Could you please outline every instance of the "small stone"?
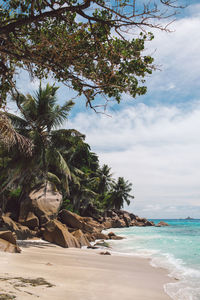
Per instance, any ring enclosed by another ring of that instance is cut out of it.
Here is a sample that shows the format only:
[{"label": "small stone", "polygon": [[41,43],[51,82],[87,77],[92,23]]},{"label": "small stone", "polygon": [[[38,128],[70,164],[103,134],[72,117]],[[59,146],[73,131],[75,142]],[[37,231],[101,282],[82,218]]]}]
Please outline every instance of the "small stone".
[{"label": "small stone", "polygon": [[100,252],[100,255],[111,255],[111,253],[107,251],[103,252]]}]

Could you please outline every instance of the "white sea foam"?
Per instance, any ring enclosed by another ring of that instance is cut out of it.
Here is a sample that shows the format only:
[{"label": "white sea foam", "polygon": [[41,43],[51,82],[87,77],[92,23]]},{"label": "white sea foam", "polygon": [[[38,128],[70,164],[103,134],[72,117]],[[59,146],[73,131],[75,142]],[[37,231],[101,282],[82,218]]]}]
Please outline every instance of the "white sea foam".
[{"label": "white sea foam", "polygon": [[169,271],[169,276],[177,279],[179,281],[175,283],[169,283],[164,286],[166,292],[172,299],[177,300],[200,300],[200,271],[192,268],[186,267],[181,259],[176,259],[170,254],[166,253],[159,257],[153,257],[151,261],[151,265],[155,267],[163,267]]},{"label": "white sea foam", "polygon": [[167,253],[163,253],[159,250],[153,249],[147,249],[143,248],[136,243],[137,240],[145,240],[145,241],[156,238],[157,239],[163,237],[160,235],[156,235],[142,236],[138,235],[134,236],[131,234],[126,236],[126,239],[120,241],[115,241],[111,242],[113,248],[112,252],[116,255],[122,255],[133,256],[137,257],[150,258],[150,264],[154,267],[161,267],[167,269],[170,277],[177,279],[177,282],[165,284],[164,288],[167,294],[174,300],[200,300],[200,270],[187,267],[184,263],[182,259],[177,259],[171,254]]},{"label": "white sea foam", "polygon": [[172,254],[166,253],[162,253],[158,250],[148,249],[137,249],[137,247],[133,248],[129,247],[125,247],[126,245],[124,241],[120,241],[120,248],[117,252],[115,245],[119,245],[119,241],[112,242],[113,247],[112,254],[117,255],[122,255],[138,257],[145,258],[150,258],[150,264],[154,267],[159,267],[167,269],[169,273],[169,277],[177,279],[177,283],[169,283],[164,285],[164,289],[167,294],[174,300],[200,300],[200,271],[184,266],[184,262],[180,259],[176,259]]},{"label": "white sea foam", "polygon": [[113,254],[118,255],[135,256],[133,257],[149,258],[151,259],[150,264],[154,267],[161,267],[167,269],[169,273],[169,277],[177,279],[177,283],[169,283],[164,285],[164,289],[167,294],[174,300],[200,300],[200,271],[190,268],[184,267],[182,259],[174,259],[173,255],[167,254],[162,254],[157,250],[153,250],[141,249],[133,253],[129,252],[121,252],[112,251]]},{"label": "white sea foam", "polygon": [[196,285],[192,286],[191,282],[183,281],[181,281],[177,283],[169,283],[164,286],[164,288],[165,292],[173,299],[176,300],[200,300],[200,288]]},{"label": "white sea foam", "polygon": [[121,252],[115,251],[112,250],[111,253],[115,255],[122,256],[129,256],[136,257],[147,258],[151,258],[153,254],[157,253],[157,250],[148,250],[144,249],[139,251],[133,252],[125,252],[119,251]]}]

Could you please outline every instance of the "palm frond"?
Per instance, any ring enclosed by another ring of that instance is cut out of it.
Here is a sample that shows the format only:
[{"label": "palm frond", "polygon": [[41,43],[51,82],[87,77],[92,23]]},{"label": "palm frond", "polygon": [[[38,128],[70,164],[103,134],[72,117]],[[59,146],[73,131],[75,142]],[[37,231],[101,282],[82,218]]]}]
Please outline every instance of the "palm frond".
[{"label": "palm frond", "polygon": [[16,145],[17,145],[20,150],[21,151],[30,156],[32,155],[33,145],[33,143],[27,138],[18,133],[13,127],[10,120],[4,112],[0,112],[0,143],[4,144],[8,149],[13,146]]},{"label": "palm frond", "polygon": [[[31,162],[29,159],[24,157],[24,159],[15,160],[11,160],[8,164],[7,167],[2,169],[1,175],[5,175],[6,176],[6,180],[0,185],[0,193],[4,191],[13,184],[17,182],[18,184],[22,182],[27,180],[28,177],[32,176],[31,168],[32,164],[32,160]],[[30,166],[28,163],[27,165],[28,160],[30,161]]]},{"label": "palm frond", "polygon": [[71,179],[71,173],[69,168],[66,162],[63,157],[59,151],[56,151],[58,155],[59,159],[59,163],[58,165],[60,169],[60,171],[64,174],[70,179]]},{"label": "palm frond", "polygon": [[49,113],[49,123],[51,127],[51,128],[60,126],[61,124],[62,126],[63,121],[67,119],[69,112],[73,106],[74,104],[74,102],[70,100],[71,101],[68,101],[62,106],[57,105],[53,107]]},{"label": "palm frond", "polygon": [[73,171],[76,175],[81,176],[85,176],[85,173],[79,169],[75,167],[73,167]]},{"label": "palm frond", "polygon": [[50,172],[48,172],[47,175],[48,182],[49,181],[54,184],[56,185],[54,186],[58,186],[56,187],[60,186],[61,182],[61,180],[54,174]]},{"label": "palm frond", "polygon": [[77,186],[78,186],[79,189],[81,185],[80,182],[79,178],[74,174],[72,172],[71,176],[73,183]]},{"label": "palm frond", "polygon": [[67,177],[65,176],[66,177],[62,178],[62,185],[65,190],[66,194],[69,196],[70,195],[69,186],[69,182]]},{"label": "palm frond", "polygon": [[68,180],[71,180],[71,173],[69,168],[65,160],[61,154],[58,150],[54,148],[50,148],[49,150],[48,148],[46,155],[47,155],[47,159],[50,165],[54,166],[55,169],[56,167],[57,172],[63,175],[62,180],[63,185],[68,195],[69,193],[69,185]]},{"label": "palm frond", "polygon": [[83,188],[82,190],[82,194],[83,193],[85,197],[89,197],[94,198],[97,196],[97,195],[98,194],[93,191],[87,188]]},{"label": "palm frond", "polygon": [[27,127],[28,127],[28,122],[20,117],[16,115],[9,113],[5,113],[7,117],[11,120],[12,125],[16,128],[23,129]]}]

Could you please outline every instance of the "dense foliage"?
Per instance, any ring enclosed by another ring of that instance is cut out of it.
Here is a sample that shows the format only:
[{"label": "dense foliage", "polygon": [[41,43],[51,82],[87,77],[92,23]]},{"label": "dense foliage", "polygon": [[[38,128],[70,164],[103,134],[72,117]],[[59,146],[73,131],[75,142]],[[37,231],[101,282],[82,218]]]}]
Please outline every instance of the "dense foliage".
[{"label": "dense foliage", "polygon": [[33,97],[29,94],[25,96],[20,94],[17,100],[20,104],[21,111],[19,116],[7,113],[6,116],[10,121],[15,129],[16,133],[28,139],[33,146],[32,153],[23,152],[20,148],[12,146],[8,149],[4,144],[0,144],[0,180],[1,186],[0,201],[0,205],[5,211],[6,205],[6,201],[10,198],[17,199],[18,202],[26,197],[37,186],[41,185],[49,181],[63,194],[63,207],[77,212],[83,214],[100,213],[107,209],[114,208],[118,209],[122,208],[125,201],[128,205],[132,197],[130,194],[132,184],[120,177],[116,182],[112,177],[111,170],[106,164],[100,167],[97,155],[90,150],[90,146],[85,141],[85,136],[74,129],[62,129],[56,130],[66,119],[73,104],[70,100],[62,106],[56,104],[56,95],[57,87],[48,85],[44,88],[40,87]]},{"label": "dense foliage", "polygon": [[[32,77],[42,78],[48,77],[50,73],[57,80],[62,82],[77,91],[78,95],[84,95],[87,104],[94,108],[93,101],[99,93],[107,98],[111,98],[120,101],[123,92],[129,93],[134,97],[145,93],[144,77],[152,72],[153,66],[153,57],[143,54],[146,40],[150,40],[154,37],[148,32],[148,28],[157,28],[166,30],[166,23],[162,24],[160,20],[174,14],[174,0],[164,0],[144,1],[143,5],[140,0],[129,1],[125,0],[107,2],[103,0],[69,0],[65,1],[61,0],[36,1],[32,0],[21,1],[15,0],[0,0],[0,106],[5,103],[7,94],[16,92],[15,75],[20,68],[27,70]],[[134,38],[127,34],[127,29],[134,30]],[[106,98],[101,97],[101,101]]]},{"label": "dense foliage", "polygon": [[[40,88],[35,96],[27,95],[21,95],[17,89],[16,76],[19,70],[24,69],[30,74],[31,78],[46,78],[50,76],[76,91],[78,96],[85,96],[86,104],[95,109],[94,99],[100,100],[102,105],[106,105],[109,99],[115,99],[119,104],[123,93],[128,93],[133,97],[146,93],[145,76],[152,73],[154,66],[152,57],[143,53],[147,41],[153,39],[153,35],[147,31],[152,28],[167,30],[166,24],[159,21],[174,14],[176,0],[162,0],[146,1],[142,4],[140,0],[114,0],[110,2],[102,0],[49,0],[45,1],[37,0],[0,0],[0,108],[6,107],[6,100],[9,93],[15,100],[21,114],[20,117],[6,113],[1,109],[0,114],[0,161],[1,206],[6,207],[6,199],[11,196],[20,199],[26,196],[35,185],[50,181],[63,193],[64,205],[78,212],[95,209],[99,211],[109,208],[121,208],[126,200],[128,204],[130,199],[131,184],[120,177],[117,182],[113,180],[108,166],[99,167],[98,157],[90,151],[90,147],[85,143],[83,135],[75,130],[55,130],[66,118],[73,103],[68,101],[62,108],[56,104],[56,87],[47,85],[45,89]],[[131,28],[131,36],[127,33]]]}]

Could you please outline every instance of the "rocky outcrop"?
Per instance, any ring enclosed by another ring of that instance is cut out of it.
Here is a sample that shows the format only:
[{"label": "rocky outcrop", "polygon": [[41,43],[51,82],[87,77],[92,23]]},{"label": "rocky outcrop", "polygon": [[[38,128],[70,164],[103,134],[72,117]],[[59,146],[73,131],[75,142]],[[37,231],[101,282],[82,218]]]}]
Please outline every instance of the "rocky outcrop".
[{"label": "rocky outcrop", "polygon": [[[98,219],[102,221],[99,221],[95,220],[90,217],[83,217],[82,220],[82,222],[90,226],[93,230],[94,233],[94,231],[97,232],[101,232],[104,228],[104,227],[101,223],[103,220],[103,218],[100,218]],[[86,227],[85,229],[87,229]]]},{"label": "rocky outcrop", "polygon": [[42,231],[42,235],[43,239],[49,242],[54,243],[62,247],[66,248],[73,247],[80,248],[81,246],[77,239],[69,232],[66,226],[57,220],[50,220],[45,226]]},{"label": "rocky outcrop", "polygon": [[[59,212],[59,219],[62,223],[71,228],[76,229],[83,229],[83,222],[81,221],[81,217],[76,214],[66,210],[67,209],[64,209]],[[93,231],[93,229],[88,226],[88,231]]]},{"label": "rocky outcrop", "polygon": [[19,213],[17,218],[18,222],[15,222],[11,217],[15,214],[12,212],[0,216],[1,222],[4,229],[11,230],[15,235],[18,240],[32,238],[36,236],[63,247],[75,247],[90,246],[90,242],[97,240],[107,240],[109,239],[118,240],[123,238],[118,236],[111,232],[107,234],[101,232],[103,229],[127,227],[132,226],[154,226],[154,223],[123,210],[108,210],[99,218],[96,214],[94,218],[86,215],[86,211],[84,211],[84,216],[80,216],[75,213],[63,209],[58,213],[62,201],[62,197],[53,187],[49,182],[46,186],[41,186],[30,193],[29,197],[21,202]]},{"label": "rocky outcrop", "polygon": [[73,233],[72,231],[72,235],[76,238],[79,243],[81,247],[84,246],[88,246],[89,248],[90,244],[87,238],[79,228],[77,231],[76,229]]},{"label": "rocky outcrop", "polygon": [[169,224],[163,221],[161,221],[155,226],[157,227],[170,226]]},{"label": "rocky outcrop", "polygon": [[3,215],[2,218],[2,224],[3,228],[10,230],[15,233],[17,239],[22,240],[36,236],[37,232],[35,231],[30,230],[27,226],[24,226],[18,223],[13,221],[9,216],[5,215]]},{"label": "rocky outcrop", "polygon": [[8,252],[13,253],[20,253],[21,251],[19,247],[17,246],[15,237],[11,231],[0,231],[0,251]]},{"label": "rocky outcrop", "polygon": [[123,237],[115,235],[115,233],[111,232],[109,233],[108,234],[108,238],[114,240],[119,240],[123,239]]},{"label": "rocky outcrop", "polygon": [[100,240],[98,239],[108,240],[109,239],[108,235],[104,234],[100,232],[94,232],[92,235],[93,240]]},{"label": "rocky outcrop", "polygon": [[112,223],[111,223],[113,228],[118,228],[127,227],[126,223],[125,223],[124,219],[121,219],[119,217],[115,218],[113,221],[112,219]]},{"label": "rocky outcrop", "polygon": [[37,216],[32,212],[28,212],[27,216],[24,218],[19,217],[19,223],[21,223],[21,224],[26,226],[33,230],[35,229],[38,230],[39,226],[39,220]]},{"label": "rocky outcrop", "polygon": [[47,185],[43,185],[36,189],[31,192],[28,197],[21,202],[19,216],[19,222],[26,225],[30,224],[33,229],[34,226],[37,227],[39,222],[39,225],[43,225],[44,223],[49,221],[49,219],[53,219],[57,217],[58,212],[62,203],[62,196],[55,188],[51,183],[47,183]]},{"label": "rocky outcrop", "polygon": [[104,227],[96,221],[94,220],[90,217],[82,217],[65,209],[64,209],[60,211],[59,216],[59,220],[69,228],[78,229],[82,230],[83,233],[91,233],[102,231]]},{"label": "rocky outcrop", "polygon": [[5,240],[0,238],[0,251],[14,253],[20,253],[21,251],[18,246],[11,243]]},{"label": "rocky outcrop", "polygon": [[151,222],[144,218],[140,218],[137,216],[131,213],[129,213],[125,211],[120,210],[118,211],[114,210],[112,211],[107,211],[104,216],[102,224],[105,230],[106,229],[113,228],[117,228],[133,226],[154,226],[156,225],[152,222]]},{"label": "rocky outcrop", "polygon": [[144,218],[139,218],[137,215],[136,218],[132,220],[130,226],[138,226],[140,227],[143,226],[141,227],[145,226],[143,227],[148,226],[155,226],[154,222],[150,221],[148,221],[148,220]]},{"label": "rocky outcrop", "polygon": [[6,230],[1,230],[0,233],[0,238],[5,240],[11,243],[16,245],[16,239],[12,232],[7,230],[5,231]]}]

